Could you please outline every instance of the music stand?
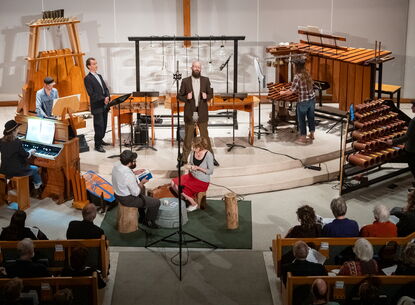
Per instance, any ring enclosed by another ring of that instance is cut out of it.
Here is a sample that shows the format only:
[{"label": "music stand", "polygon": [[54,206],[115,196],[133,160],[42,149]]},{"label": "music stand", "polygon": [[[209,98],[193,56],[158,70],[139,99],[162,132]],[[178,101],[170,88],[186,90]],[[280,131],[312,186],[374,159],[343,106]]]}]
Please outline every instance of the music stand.
[{"label": "music stand", "polygon": [[147,102],[148,102],[147,98],[150,97],[157,97],[159,96],[159,92],[157,91],[136,91],[138,92],[133,92],[133,97],[144,97],[145,105],[145,110],[146,118],[145,116],[146,122],[146,132],[147,134],[145,144],[140,146],[136,151],[140,151],[140,150],[149,148],[155,151],[157,151],[157,149],[149,144],[148,124],[148,113]]},{"label": "music stand", "polygon": [[233,113],[232,136],[232,143],[226,144],[228,147],[228,152],[230,152],[234,147],[247,148],[244,146],[239,144],[235,144],[235,123],[236,119],[235,100],[237,98],[242,100],[247,97],[247,93],[240,93],[232,92],[234,93],[226,94],[219,94],[220,97],[225,100],[230,99],[232,99],[232,103],[234,111]]},{"label": "music stand", "polygon": [[118,157],[120,156],[122,151],[121,134],[121,110],[120,105],[128,99],[131,95],[131,93],[129,93],[124,95],[123,95],[113,100],[107,104],[105,106],[105,110],[118,105],[118,122],[119,142],[119,147],[120,153],[117,155],[112,155],[107,158],[113,158]]},{"label": "music stand", "polygon": [[[262,138],[261,137],[261,134],[269,134],[268,129],[265,128],[261,123],[261,81],[265,86],[265,76],[262,72],[261,66],[260,66],[258,58],[254,58],[254,64],[258,80],[258,95],[259,99],[258,110],[258,125],[254,127],[258,128],[258,131],[254,132],[258,134],[258,139]],[[261,129],[266,131],[261,133]]]}]

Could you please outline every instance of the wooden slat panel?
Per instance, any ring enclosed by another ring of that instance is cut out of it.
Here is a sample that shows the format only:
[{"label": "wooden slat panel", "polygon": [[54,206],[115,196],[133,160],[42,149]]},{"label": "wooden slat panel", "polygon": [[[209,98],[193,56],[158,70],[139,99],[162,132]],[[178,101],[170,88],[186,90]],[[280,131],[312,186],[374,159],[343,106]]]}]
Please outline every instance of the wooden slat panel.
[{"label": "wooden slat panel", "polygon": [[332,82],[333,88],[333,101],[335,102],[339,102],[340,90],[340,61],[334,60],[333,63],[333,84]]},{"label": "wooden slat panel", "polygon": [[356,70],[355,75],[356,73],[355,84],[354,103],[355,105],[360,104],[363,102],[362,96],[363,92],[363,66],[361,65],[356,65]]},{"label": "wooden slat panel", "polygon": [[326,58],[320,57],[319,60],[319,71],[318,80],[325,81],[327,81],[327,69]]},{"label": "wooden slat panel", "polygon": [[[361,64],[368,60],[372,59],[373,57],[374,59],[374,52],[373,55],[369,55],[353,60],[352,63],[356,63]],[[384,51],[380,52],[380,54],[381,57],[391,54],[391,52],[389,51]]]},{"label": "wooden slat panel", "polygon": [[326,77],[328,82],[330,83],[330,87],[326,92],[330,94],[333,94],[333,69],[334,61],[331,59],[327,59],[326,62],[327,66],[326,73],[327,73]]},{"label": "wooden slat panel", "polygon": [[355,90],[356,67],[356,64],[349,64],[348,62],[348,72],[347,70],[348,75],[347,94],[347,102],[346,109],[349,109],[350,105],[354,102]]},{"label": "wooden slat panel", "polygon": [[339,84],[340,88],[339,101],[339,109],[344,110],[346,111],[347,105],[347,98],[348,78],[348,64],[341,61],[340,66],[340,77]]},{"label": "wooden slat panel", "polygon": [[363,81],[362,86],[363,84],[362,97],[362,102],[365,100],[370,98],[370,84],[371,74],[371,70],[370,66],[363,66]]},{"label": "wooden slat panel", "polygon": [[315,56],[312,56],[312,66],[311,75],[312,79],[318,79],[319,73],[319,57]]},{"label": "wooden slat panel", "polygon": [[[48,61],[48,76],[52,77],[56,82],[57,79],[57,59],[55,58],[49,58]],[[55,56],[53,55],[57,55],[57,54],[55,50],[48,52],[48,55]]]}]

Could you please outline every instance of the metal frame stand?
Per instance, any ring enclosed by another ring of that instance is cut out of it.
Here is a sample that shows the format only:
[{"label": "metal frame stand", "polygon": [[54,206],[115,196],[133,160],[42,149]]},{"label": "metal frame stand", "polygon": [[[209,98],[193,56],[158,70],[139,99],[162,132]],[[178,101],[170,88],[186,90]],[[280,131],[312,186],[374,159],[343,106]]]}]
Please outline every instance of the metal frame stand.
[{"label": "metal frame stand", "polygon": [[155,92],[149,92],[151,91],[147,92],[135,92],[134,91],[133,96],[138,97],[144,97],[145,106],[145,110],[146,130],[146,134],[147,132],[145,144],[140,146],[135,150],[138,151],[145,149],[151,149],[155,151],[157,151],[157,149],[149,144],[150,138],[149,140],[148,117],[148,97],[152,97],[159,96],[159,92],[153,91]]},{"label": "metal frame stand", "polygon": [[[183,244],[195,242],[202,242],[215,249],[217,249],[217,246],[198,237],[183,230],[182,225],[182,201],[181,170],[182,167],[181,162],[181,140],[178,136],[178,154],[177,158],[179,163],[178,172],[178,194],[179,222],[179,226],[178,230],[147,245],[144,247],[148,248],[157,244],[161,242],[175,243],[179,245],[179,252],[173,257],[179,256],[179,280],[182,281],[182,266],[188,262],[182,262],[182,252]],[[179,72],[179,61],[177,61],[177,68],[176,73],[173,74],[173,77],[176,82],[177,105],[177,109],[179,110],[179,101],[178,97],[179,93],[179,80],[181,79],[181,75]],[[180,128],[180,112],[181,111],[177,111],[177,124],[179,130]],[[170,239],[172,237],[178,235],[178,240]],[[185,235],[190,237],[193,239],[187,240],[185,239]]]},{"label": "metal frame stand", "polygon": [[[262,134],[266,134],[264,135],[270,134],[270,133],[267,128],[264,127],[261,123],[261,81],[258,77],[258,95],[259,99],[258,110],[258,125],[253,128],[258,128],[258,131],[254,132],[255,133],[258,135],[258,139],[260,139]],[[261,132],[261,130],[265,130],[265,132]]]}]

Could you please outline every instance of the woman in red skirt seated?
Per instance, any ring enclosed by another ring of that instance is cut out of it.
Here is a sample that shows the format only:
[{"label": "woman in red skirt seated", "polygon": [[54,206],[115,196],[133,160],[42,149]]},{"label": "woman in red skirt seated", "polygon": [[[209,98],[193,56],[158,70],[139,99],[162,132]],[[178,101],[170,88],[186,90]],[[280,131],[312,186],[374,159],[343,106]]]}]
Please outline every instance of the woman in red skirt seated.
[{"label": "woman in red skirt seated", "polygon": [[[207,150],[208,144],[206,139],[201,137],[196,137],[193,141],[192,150],[189,156],[188,165],[186,166],[189,170],[189,173],[181,176],[182,196],[191,204],[187,209],[189,212],[197,209],[199,204],[195,201],[196,195],[200,192],[206,192],[208,188],[210,180],[210,175],[213,175],[214,161],[213,154]],[[171,183],[173,190],[178,194],[178,178],[174,178]]]}]

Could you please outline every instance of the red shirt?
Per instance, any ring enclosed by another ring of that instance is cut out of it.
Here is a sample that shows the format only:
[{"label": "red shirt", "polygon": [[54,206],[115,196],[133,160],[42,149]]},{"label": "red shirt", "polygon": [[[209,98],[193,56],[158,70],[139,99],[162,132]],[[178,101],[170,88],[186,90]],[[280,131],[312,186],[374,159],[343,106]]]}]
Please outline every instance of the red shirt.
[{"label": "red shirt", "polygon": [[397,237],[397,229],[396,225],[389,221],[381,223],[383,222],[374,221],[373,224],[367,225],[363,227],[362,228],[360,232],[360,236],[365,237]]}]

